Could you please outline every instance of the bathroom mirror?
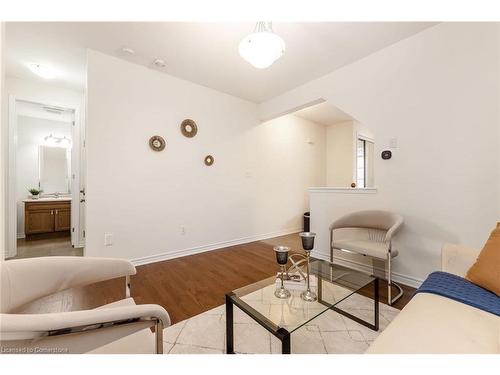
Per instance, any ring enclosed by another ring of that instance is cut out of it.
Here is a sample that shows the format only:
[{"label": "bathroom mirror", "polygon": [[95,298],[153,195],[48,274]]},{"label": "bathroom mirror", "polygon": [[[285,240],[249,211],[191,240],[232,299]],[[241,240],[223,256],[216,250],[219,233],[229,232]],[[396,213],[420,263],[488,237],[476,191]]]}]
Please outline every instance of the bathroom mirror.
[{"label": "bathroom mirror", "polygon": [[66,193],[70,193],[70,162],[71,148],[48,146],[39,146],[39,181],[40,187],[43,191],[43,194]]}]

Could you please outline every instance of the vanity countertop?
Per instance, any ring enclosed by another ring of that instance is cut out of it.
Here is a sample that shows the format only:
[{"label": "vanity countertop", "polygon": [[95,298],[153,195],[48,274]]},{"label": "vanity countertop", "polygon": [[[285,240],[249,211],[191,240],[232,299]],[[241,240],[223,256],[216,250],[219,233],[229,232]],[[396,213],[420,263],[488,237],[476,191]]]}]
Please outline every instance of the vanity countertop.
[{"label": "vanity countertop", "polygon": [[56,198],[54,197],[43,197],[36,199],[31,199],[29,198],[22,201],[24,202],[48,202],[67,201],[71,201],[72,199],[71,197],[63,196],[61,197]]}]

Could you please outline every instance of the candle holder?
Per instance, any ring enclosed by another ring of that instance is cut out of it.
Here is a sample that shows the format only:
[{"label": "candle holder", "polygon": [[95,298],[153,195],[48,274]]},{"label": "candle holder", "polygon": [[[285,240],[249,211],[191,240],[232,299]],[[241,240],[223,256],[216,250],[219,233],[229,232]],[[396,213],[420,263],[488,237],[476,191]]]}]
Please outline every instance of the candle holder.
[{"label": "candle holder", "polygon": [[317,296],[316,293],[312,292],[310,288],[310,253],[314,246],[314,239],[316,234],[312,232],[302,232],[298,234],[300,235],[302,242],[302,246],[306,254],[306,265],[307,269],[306,280],[306,287],[307,285],[306,291],[301,293],[301,298],[305,301],[312,302],[317,300]]},{"label": "candle holder", "polygon": [[286,270],[286,265],[288,261],[288,255],[290,248],[285,246],[277,246],[273,248],[275,252],[277,262],[280,266],[281,270],[280,275],[281,283],[281,287],[274,292],[275,296],[281,299],[285,299],[291,296],[291,292],[284,288],[284,277]]}]

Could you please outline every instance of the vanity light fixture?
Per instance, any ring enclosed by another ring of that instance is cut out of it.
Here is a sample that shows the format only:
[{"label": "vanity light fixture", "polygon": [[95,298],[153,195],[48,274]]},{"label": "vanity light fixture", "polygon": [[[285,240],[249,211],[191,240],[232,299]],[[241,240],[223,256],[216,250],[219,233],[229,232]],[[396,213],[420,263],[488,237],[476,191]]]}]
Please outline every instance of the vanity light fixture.
[{"label": "vanity light fixture", "polygon": [[285,43],[282,38],[273,32],[271,22],[258,22],[255,27],[253,33],[245,37],[239,44],[239,52],[242,58],[256,68],[263,69],[268,68],[285,53]]},{"label": "vanity light fixture", "polygon": [[60,75],[60,73],[55,69],[51,67],[45,65],[41,65],[37,63],[28,63],[27,66],[33,73],[45,79],[53,79]]},{"label": "vanity light fixture", "polygon": [[53,134],[51,134],[49,135],[44,137],[45,142],[50,143],[61,146],[61,147],[70,146],[71,144],[71,140],[67,137],[65,136],[61,137],[53,136]]}]

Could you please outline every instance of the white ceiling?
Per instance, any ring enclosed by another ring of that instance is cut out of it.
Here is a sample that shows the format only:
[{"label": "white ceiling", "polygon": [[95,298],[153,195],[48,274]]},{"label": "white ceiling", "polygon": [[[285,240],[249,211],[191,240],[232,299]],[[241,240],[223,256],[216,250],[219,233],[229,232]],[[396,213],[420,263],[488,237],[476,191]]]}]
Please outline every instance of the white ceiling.
[{"label": "white ceiling", "polygon": [[[54,66],[64,74],[53,83],[66,87],[79,89],[83,88],[85,69],[85,48],[90,48],[150,67],[155,57],[166,61],[166,67],[160,70],[169,74],[258,103],[274,97],[302,84],[326,74],[431,26],[436,23],[336,23],[332,22],[312,23],[273,23],[274,31],[284,39],[287,48],[284,56],[268,69],[262,70],[254,68],[238,55],[238,44],[243,37],[253,31],[253,23],[192,23],[170,22],[153,23],[137,22],[116,23],[108,22],[72,22],[16,23],[8,22],[6,36],[6,70],[8,75],[31,79],[36,77],[25,67],[25,63],[32,62]],[[134,56],[124,56],[119,52],[124,45],[137,51]]]},{"label": "white ceiling", "polygon": [[324,102],[319,104],[311,106],[295,112],[292,114],[297,116],[319,124],[330,125],[346,121],[351,121],[355,120],[353,117],[327,102]]}]

